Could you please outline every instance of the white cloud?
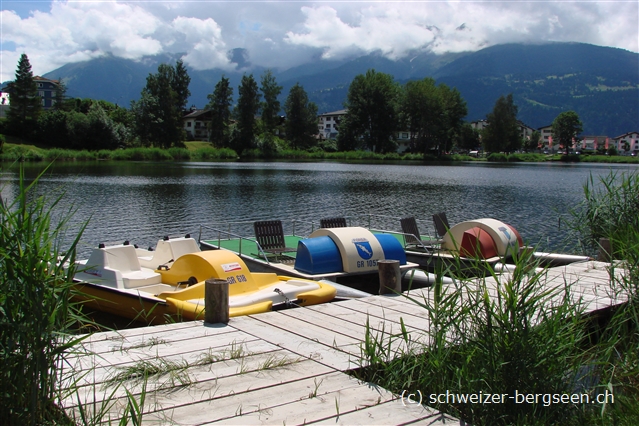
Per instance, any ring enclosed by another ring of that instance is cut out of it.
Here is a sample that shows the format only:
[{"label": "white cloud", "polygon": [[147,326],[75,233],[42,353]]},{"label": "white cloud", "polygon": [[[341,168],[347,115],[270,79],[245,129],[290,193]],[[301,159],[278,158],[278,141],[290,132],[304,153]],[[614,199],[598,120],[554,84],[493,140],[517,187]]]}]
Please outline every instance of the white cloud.
[{"label": "white cloud", "polygon": [[637,24],[639,3],[635,1],[509,1],[337,2],[312,3],[256,1],[249,2],[183,1],[119,1],[113,0],[81,1],[54,0],[48,8],[43,2],[32,3],[40,9],[27,12],[22,0],[4,0],[2,4],[0,36],[2,47],[0,78],[4,81],[13,78],[19,55],[27,52],[35,74],[43,74],[70,62],[78,62],[106,54],[132,59],[160,53],[181,53],[186,64],[194,69],[229,68],[227,51],[241,47],[248,52],[250,62],[255,65],[284,68],[300,64],[313,58],[335,59],[375,52],[396,60],[417,50],[431,50],[435,52],[474,50],[499,43],[531,41],[575,41],[639,51],[639,32]]},{"label": "white cloud", "polygon": [[182,58],[184,62],[197,70],[214,68],[231,69],[232,65],[228,59],[226,46],[222,38],[221,29],[215,21],[210,18],[203,20],[195,18],[189,18],[180,16],[173,20],[172,25],[173,29],[184,36],[183,48],[187,52]]},{"label": "white cloud", "polygon": [[287,32],[285,39],[289,44],[302,45],[323,49],[322,57],[328,59],[338,59],[358,54],[366,54],[378,51],[392,59],[397,59],[402,57],[412,50],[422,48],[433,41],[434,35],[430,29],[418,22],[407,21],[397,9],[382,10],[377,8],[363,9],[360,15],[359,25],[350,25],[344,22],[339,18],[336,10],[327,6],[317,8],[303,7],[302,10],[306,16],[304,27],[306,31],[302,33]]},{"label": "white cloud", "polygon": [[[510,42],[539,41],[572,41],[619,47],[637,52],[639,48],[638,29],[636,22],[639,15],[637,2],[538,2],[513,1],[509,2],[429,2],[399,3],[389,2],[367,6],[359,6],[359,12],[354,15],[351,8],[338,4],[334,6],[302,7],[305,17],[303,27],[286,32],[285,40],[290,44],[321,49],[323,58],[341,57],[377,51],[392,59],[403,56],[415,49],[430,49],[437,53],[449,51],[472,51],[491,45]],[[620,38],[616,35],[623,30],[627,36]],[[465,29],[457,30],[463,24]]]},{"label": "white cloud", "polygon": [[13,79],[15,66],[21,52],[27,53],[35,74],[43,74],[67,63],[83,61],[108,54],[123,58],[136,60],[145,56],[168,52],[186,52],[184,60],[196,69],[214,66],[224,67],[229,62],[225,55],[226,50],[219,27],[211,18],[204,19],[177,17],[167,23],[141,6],[114,1],[74,2],[54,1],[49,12],[35,11],[29,17],[23,18],[9,10],[0,11],[2,22],[2,42],[11,42],[16,46],[15,51],[2,51],[2,81]]}]

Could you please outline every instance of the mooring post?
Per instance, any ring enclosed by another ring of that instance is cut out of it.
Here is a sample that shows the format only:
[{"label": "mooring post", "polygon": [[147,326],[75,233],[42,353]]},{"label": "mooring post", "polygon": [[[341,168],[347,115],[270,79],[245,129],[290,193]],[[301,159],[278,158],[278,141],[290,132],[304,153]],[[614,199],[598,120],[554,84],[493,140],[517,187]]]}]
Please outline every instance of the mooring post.
[{"label": "mooring post", "polygon": [[378,263],[379,279],[380,283],[379,294],[382,295],[384,294],[401,293],[401,281],[400,262],[397,260],[380,260]]},{"label": "mooring post", "polygon": [[227,281],[223,279],[212,278],[205,281],[205,305],[204,322],[210,324],[221,323],[228,324],[229,320],[229,285]]},{"label": "mooring post", "polygon": [[598,251],[597,260],[603,262],[611,262],[612,258],[612,247],[610,239],[606,238],[599,238],[599,247]]}]

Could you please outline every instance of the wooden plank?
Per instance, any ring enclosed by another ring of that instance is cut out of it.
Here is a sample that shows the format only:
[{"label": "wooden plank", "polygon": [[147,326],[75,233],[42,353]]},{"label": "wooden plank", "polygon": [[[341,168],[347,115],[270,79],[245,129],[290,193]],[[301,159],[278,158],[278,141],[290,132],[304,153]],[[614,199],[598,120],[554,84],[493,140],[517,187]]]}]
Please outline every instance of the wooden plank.
[{"label": "wooden plank", "polygon": [[[108,353],[118,350],[143,345],[148,342],[156,341],[169,342],[178,342],[192,339],[197,337],[221,335],[234,332],[236,330],[227,325],[222,326],[217,324],[213,325],[205,324],[201,321],[192,321],[183,323],[140,328],[118,332],[109,332],[97,333],[90,338],[82,342],[83,346],[88,350],[94,353]],[[128,333],[128,331],[135,331],[135,333]]]},{"label": "wooden plank", "polygon": [[244,358],[248,359],[253,356],[262,355],[265,357],[276,356],[273,354],[281,348],[262,340],[255,340],[241,345],[228,345],[220,350],[210,351],[204,342],[198,352],[192,351],[186,354],[178,352],[168,355],[139,359],[132,359],[128,362],[115,365],[107,365],[101,364],[96,366],[96,368],[87,370],[90,374],[83,377],[76,372],[76,377],[81,377],[77,381],[77,385],[81,385],[100,384],[110,380],[117,374],[122,372],[129,368],[137,367],[141,368],[146,367],[150,370],[157,368],[167,369],[183,365],[190,366],[194,366],[209,363],[212,369],[216,363],[212,361],[221,362],[231,359]]},{"label": "wooden plank", "polygon": [[[299,333],[294,333],[283,329],[279,329],[275,331],[273,327],[267,323],[259,320],[255,317],[247,317],[241,317],[233,318],[233,327],[251,334],[262,337],[265,340],[277,346],[284,348],[301,356],[307,357],[323,364],[339,370],[347,370],[358,366],[355,361],[357,357],[353,357],[350,353],[354,348],[344,347],[345,351],[324,344],[317,341],[306,338],[303,334],[303,330]],[[356,342],[352,346],[358,346],[360,342]]]},{"label": "wooden plank", "polygon": [[[269,424],[292,424],[299,423],[296,418],[318,419],[315,407],[324,400],[325,395],[335,392],[346,391],[356,392],[361,391],[361,385],[344,373],[333,372],[325,374],[252,390],[245,393],[227,395],[188,406],[177,408],[171,411],[171,417],[174,421],[188,418],[188,422],[200,424],[220,424],[246,423],[255,418],[259,418]],[[153,417],[160,423],[163,413],[157,413],[145,418],[145,424],[154,424]],[[201,411],[209,415],[194,418],[188,412],[195,410]]]},{"label": "wooden plank", "polygon": [[[380,387],[367,383],[363,383],[342,373],[338,375],[326,375],[316,378],[311,385],[306,387],[304,392],[298,392],[297,398],[281,399],[270,399],[265,403],[260,405],[259,410],[248,410],[229,418],[221,418],[207,424],[299,424],[310,423],[335,416],[338,410],[342,412],[349,412],[358,410],[396,399],[393,394]],[[310,397],[310,389],[311,393],[319,382],[317,395]],[[286,386],[287,395],[289,390]]]},{"label": "wooden plank", "polygon": [[[309,306],[308,309],[350,322],[359,326],[364,327],[366,326],[366,320],[369,315],[369,307],[365,305],[361,305],[361,301],[367,303],[371,298],[364,298],[366,299],[351,300],[340,303],[333,303],[321,305]],[[397,310],[393,304],[391,303],[387,305],[387,301],[392,301],[395,298],[380,297],[380,305],[386,308]],[[406,324],[405,324],[408,331],[419,331],[419,328],[414,328]],[[360,310],[354,309],[355,306],[366,307],[366,310]],[[392,333],[399,331],[394,328],[390,328],[387,332]],[[406,317],[410,318],[412,314]],[[423,309],[420,313],[423,313]],[[379,318],[383,317],[375,317]]]},{"label": "wooden plank", "polygon": [[420,405],[412,405],[402,406],[400,401],[394,400],[363,409],[348,412],[315,422],[309,424],[344,425],[401,425],[417,423],[416,424],[434,426],[466,425],[468,424],[453,417],[430,408]]},{"label": "wooden plank", "polygon": [[239,331],[215,336],[202,336],[198,338],[192,338],[187,341],[171,343],[167,342],[153,343],[139,347],[134,347],[128,350],[90,355],[90,364],[83,363],[86,358],[80,358],[74,363],[69,359],[70,365],[77,371],[88,369],[97,369],[104,367],[125,366],[134,363],[161,358],[168,359],[179,354],[183,358],[188,359],[199,356],[202,350],[212,353],[225,351],[234,346],[245,346],[256,339],[255,336]]},{"label": "wooden plank", "polygon": [[[347,309],[336,304],[329,304],[311,307],[303,310],[290,310],[282,313],[294,316],[300,319],[307,320],[317,323],[330,330],[341,330],[342,332],[363,342],[366,336],[366,321],[369,321],[369,329],[372,335],[387,342],[387,339],[392,339],[391,349],[395,351],[406,350],[406,345],[404,341],[393,336],[401,333],[401,328],[398,320],[395,322],[385,319],[377,318],[372,316],[368,317],[365,313]],[[407,327],[407,331],[409,330],[414,333],[414,338],[419,338],[419,330]]]},{"label": "wooden plank", "polygon": [[[326,346],[335,348],[346,347],[353,344],[358,344],[360,340],[346,335],[337,330],[329,330],[317,325],[282,315],[277,312],[259,315],[253,318],[272,326],[270,329],[270,334],[278,334],[281,329],[295,334],[301,337],[319,342]],[[268,335],[262,335],[263,340],[271,341],[272,336]]]},{"label": "wooden plank", "polygon": [[[283,315],[321,327],[330,331],[335,330],[339,330],[341,334],[352,337],[356,339],[361,339],[365,332],[365,326],[362,325],[356,322],[347,321],[343,318],[308,308],[293,309],[280,312]],[[355,316],[356,312],[351,312],[351,316]],[[335,308],[331,308],[329,312],[337,309]]]},{"label": "wooden plank", "polygon": [[[324,374],[333,370],[325,366],[319,366],[311,360],[302,359],[286,351],[281,351],[276,361],[283,360],[287,363],[271,368],[269,366],[272,359],[265,354],[260,354],[240,359],[228,360],[210,365],[195,366],[188,369],[188,381],[180,383],[172,383],[167,377],[153,376],[144,384],[143,381],[118,383],[108,387],[103,387],[94,390],[87,388],[84,394],[80,394],[80,401],[91,402],[96,401],[99,405],[110,399],[112,418],[119,416],[127,403],[127,390],[139,401],[144,388],[146,410],[151,412],[196,403],[200,401],[249,391],[260,387],[264,377],[271,377],[264,386],[271,386],[281,381],[272,378],[286,375],[288,381]],[[79,401],[77,397],[65,400],[65,407],[76,407]]]},{"label": "wooden plank", "polygon": [[424,330],[430,329],[430,320],[428,316],[428,311],[411,300],[404,298],[382,298],[369,298],[361,300],[359,304],[353,305],[353,309],[364,311],[371,315],[385,321],[391,321],[399,325],[401,319],[409,329],[416,333],[423,333]]},{"label": "wooden plank", "polygon": [[[435,424],[461,424],[450,416],[446,416],[432,409],[419,405],[403,405],[398,396],[380,387],[367,383],[360,383],[352,378],[348,378],[349,382],[358,384],[339,387],[333,386],[329,387],[330,391],[322,393],[312,398],[302,397],[285,404],[280,400],[271,401],[262,405],[257,409],[243,411],[240,415],[229,418],[221,418],[206,424],[246,425],[293,424],[380,424],[384,425],[393,424],[403,424],[426,420]],[[321,378],[327,380],[327,376]]]}]

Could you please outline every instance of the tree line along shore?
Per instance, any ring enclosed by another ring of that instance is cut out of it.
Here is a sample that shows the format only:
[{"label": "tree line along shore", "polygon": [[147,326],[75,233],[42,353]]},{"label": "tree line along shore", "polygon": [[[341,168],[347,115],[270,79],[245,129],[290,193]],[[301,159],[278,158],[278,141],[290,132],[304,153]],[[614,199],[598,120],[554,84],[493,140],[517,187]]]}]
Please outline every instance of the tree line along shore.
[{"label": "tree line along shore", "polygon": [[[522,138],[512,95],[501,96],[487,117],[488,125],[479,131],[463,120],[467,113],[466,103],[458,91],[430,78],[398,84],[391,75],[370,70],[353,78],[344,104],[346,113],[339,121],[339,131],[335,139],[325,139],[318,135],[317,105],[311,102],[302,86],[294,85],[282,106],[278,99],[282,91],[270,70],[263,71],[259,84],[252,74],[243,76],[234,104],[234,89],[223,75],[209,96],[206,107],[210,120],[205,123],[209,141],[188,141],[183,119],[191,109],[187,108],[190,78],[184,64],[178,60],[175,65],[161,64],[156,74],[150,74],[138,100],[127,108],[101,100],[68,98],[63,81],[55,82],[55,96],[49,109],[43,109],[27,55],[23,53],[18,64],[15,80],[8,85],[10,104],[6,118],[0,120],[0,159],[4,161],[27,160],[163,160],[303,159],[446,161],[549,161],[638,162],[635,158],[617,157],[613,151],[595,151],[585,156],[570,152],[583,126],[578,116],[572,111],[561,112],[552,124],[553,139],[564,147],[564,155],[542,155],[543,141],[538,132]],[[396,136],[401,131],[410,134],[409,148],[399,154]],[[491,152],[486,156],[469,156],[469,152]]]}]

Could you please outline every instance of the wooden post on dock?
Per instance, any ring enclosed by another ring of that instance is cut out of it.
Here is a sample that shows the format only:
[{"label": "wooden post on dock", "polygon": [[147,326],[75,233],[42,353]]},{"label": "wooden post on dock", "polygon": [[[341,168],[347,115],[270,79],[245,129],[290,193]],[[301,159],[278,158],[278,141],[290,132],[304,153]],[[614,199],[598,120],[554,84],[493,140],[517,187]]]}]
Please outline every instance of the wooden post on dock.
[{"label": "wooden post on dock", "polygon": [[223,279],[212,278],[205,281],[205,309],[204,322],[210,324],[221,323],[228,324],[229,320],[229,285],[227,281]]},{"label": "wooden post on dock", "polygon": [[380,260],[378,263],[379,279],[380,283],[379,294],[386,294],[401,293],[401,281],[400,262],[397,260]]},{"label": "wooden post on dock", "polygon": [[599,247],[598,251],[597,260],[603,262],[611,262],[612,258],[612,248],[610,239],[606,238],[599,238]]}]

